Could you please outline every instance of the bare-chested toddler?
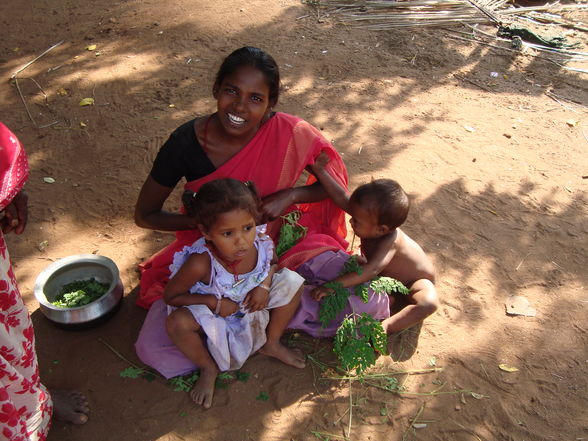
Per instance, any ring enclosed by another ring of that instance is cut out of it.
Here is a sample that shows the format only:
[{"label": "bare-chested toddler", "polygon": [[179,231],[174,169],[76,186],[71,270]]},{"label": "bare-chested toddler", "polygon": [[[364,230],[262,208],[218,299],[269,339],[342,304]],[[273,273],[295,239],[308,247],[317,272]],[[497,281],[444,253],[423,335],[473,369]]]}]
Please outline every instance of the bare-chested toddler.
[{"label": "bare-chested toddler", "polygon": [[[410,204],[408,196],[396,181],[388,179],[378,179],[357,188],[350,196],[326,171],[325,166],[329,161],[328,155],[323,151],[316,159],[310,170],[322,184],[331,199],[342,209],[351,215],[350,223],[355,233],[361,240],[361,251],[363,257],[360,261],[362,268],[362,274],[348,273],[333,280],[347,288],[367,282],[378,276],[385,276],[397,279],[409,288],[408,305],[385,320],[381,323],[388,334],[408,328],[422,321],[437,310],[440,302],[434,285],[435,277],[433,264],[420,246],[399,228],[407,218]],[[323,285],[314,289],[310,295],[317,301],[331,294],[331,290]]]}]

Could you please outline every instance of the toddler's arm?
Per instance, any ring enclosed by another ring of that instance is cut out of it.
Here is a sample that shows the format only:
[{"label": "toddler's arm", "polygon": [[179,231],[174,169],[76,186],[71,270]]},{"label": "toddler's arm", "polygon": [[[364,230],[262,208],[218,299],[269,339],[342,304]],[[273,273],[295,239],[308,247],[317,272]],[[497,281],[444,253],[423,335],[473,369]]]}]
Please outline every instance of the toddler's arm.
[{"label": "toddler's arm", "polygon": [[339,183],[330,175],[326,169],[326,165],[329,163],[329,158],[326,152],[322,151],[315,160],[315,163],[309,166],[310,171],[314,174],[335,204],[340,208],[346,212],[349,212],[348,205],[349,207],[349,195],[345,189],[339,185]]},{"label": "toddler's arm", "polygon": [[227,298],[218,298],[212,294],[194,294],[190,293],[190,288],[196,283],[201,280],[210,273],[210,259],[208,255],[204,254],[194,254],[189,256],[174,276],[169,281],[164,290],[163,297],[165,302],[170,305],[175,307],[201,304],[207,306],[211,311],[216,313],[223,317],[230,315],[237,311],[239,308],[238,304]]}]

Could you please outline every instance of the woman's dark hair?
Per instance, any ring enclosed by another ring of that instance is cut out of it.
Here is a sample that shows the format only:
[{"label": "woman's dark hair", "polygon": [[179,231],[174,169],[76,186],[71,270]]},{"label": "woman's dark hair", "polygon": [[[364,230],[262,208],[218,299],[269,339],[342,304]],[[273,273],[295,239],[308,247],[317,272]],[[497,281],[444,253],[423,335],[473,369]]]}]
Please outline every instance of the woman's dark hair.
[{"label": "woman's dark hair", "polygon": [[219,87],[222,82],[227,76],[231,75],[241,67],[246,66],[250,66],[260,71],[264,74],[269,91],[269,100],[271,107],[278,103],[280,82],[279,68],[272,56],[257,47],[246,46],[236,50],[225,58],[217,73],[214,85],[215,88]]},{"label": "woman's dark hair", "polygon": [[366,184],[362,185],[355,190],[350,197],[350,201],[363,207],[376,216],[378,225],[386,225],[392,230],[397,228],[404,223],[408,215],[410,204],[408,196],[402,188],[396,181],[389,179],[378,179]]},{"label": "woman's dark hair", "polygon": [[260,202],[257,191],[253,182],[249,181],[245,183],[235,179],[229,178],[224,178],[208,182],[203,185],[197,193],[187,190],[182,194],[182,200],[185,208],[188,215],[192,216],[196,219],[197,223],[202,225],[207,232],[213,225],[221,214],[237,209],[243,209],[249,211],[256,223],[260,220],[261,215],[259,210]]}]

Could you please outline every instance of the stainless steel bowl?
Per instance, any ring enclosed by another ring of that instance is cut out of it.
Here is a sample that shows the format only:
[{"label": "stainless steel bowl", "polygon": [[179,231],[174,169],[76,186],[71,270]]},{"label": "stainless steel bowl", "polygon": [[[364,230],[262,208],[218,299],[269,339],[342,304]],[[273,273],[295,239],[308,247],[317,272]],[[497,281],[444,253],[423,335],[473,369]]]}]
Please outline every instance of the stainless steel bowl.
[{"label": "stainless steel bowl", "polygon": [[[59,325],[72,327],[97,323],[111,316],[116,310],[122,299],[124,289],[119,275],[119,271],[115,263],[107,257],[90,254],[80,254],[66,257],[55,262],[50,265],[40,273],[36,280],[34,288],[34,295],[39,303],[42,313],[50,320]],[[63,286],[77,280],[84,280],[94,278],[99,282],[109,284],[108,291],[100,298],[86,305],[70,308],[60,308],[51,304]]]}]

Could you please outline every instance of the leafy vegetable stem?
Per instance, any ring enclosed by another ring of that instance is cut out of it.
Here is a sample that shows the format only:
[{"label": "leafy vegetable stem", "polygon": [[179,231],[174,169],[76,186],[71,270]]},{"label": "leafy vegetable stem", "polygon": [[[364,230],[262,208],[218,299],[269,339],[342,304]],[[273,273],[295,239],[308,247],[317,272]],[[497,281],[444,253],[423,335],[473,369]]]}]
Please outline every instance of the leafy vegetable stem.
[{"label": "leafy vegetable stem", "polygon": [[[367,374],[360,376],[330,376],[324,377],[325,379],[336,380],[346,380],[365,381],[366,379],[370,379],[387,378],[393,376],[406,374],[409,375],[415,375],[431,373],[443,371],[443,368],[434,368],[430,369],[410,370],[403,370],[395,371],[384,373],[371,374]],[[312,356],[308,356],[309,360]]]},{"label": "leafy vegetable stem", "polygon": [[312,434],[319,439],[322,439],[323,435],[326,439],[334,439],[336,440],[341,439],[345,441],[349,441],[349,439],[347,436],[343,436],[324,432],[315,431],[311,431]]},{"label": "leafy vegetable stem", "polygon": [[134,367],[141,370],[146,371],[148,370],[149,372],[154,374],[162,378],[164,378],[162,375],[155,371],[149,370],[151,369],[146,369],[132,362],[125,357],[108,343],[104,340],[100,338],[98,338],[98,342],[99,341],[109,348],[112,352],[122,360]]},{"label": "leafy vegetable stem", "polygon": [[352,419],[352,410],[353,406],[352,399],[352,383],[350,379],[349,381],[349,422],[348,426],[347,437],[349,437],[351,433]]},{"label": "leafy vegetable stem", "polygon": [[443,391],[421,392],[408,392],[396,390],[391,390],[384,387],[378,384],[371,382],[365,381],[365,384],[369,385],[382,390],[395,393],[399,395],[425,396],[432,396],[450,394],[456,394],[465,392],[466,393],[472,393],[468,390]]},{"label": "leafy vegetable stem", "polygon": [[425,406],[425,403],[423,403],[419,409],[419,410],[413,419],[413,422],[409,424],[403,435],[402,440],[403,441],[405,440],[408,433],[410,429],[413,425],[418,419],[424,410]]}]

